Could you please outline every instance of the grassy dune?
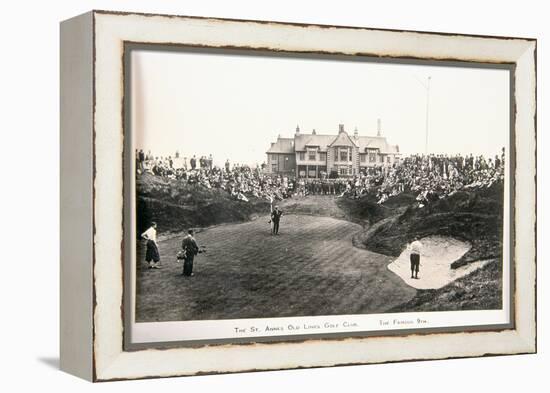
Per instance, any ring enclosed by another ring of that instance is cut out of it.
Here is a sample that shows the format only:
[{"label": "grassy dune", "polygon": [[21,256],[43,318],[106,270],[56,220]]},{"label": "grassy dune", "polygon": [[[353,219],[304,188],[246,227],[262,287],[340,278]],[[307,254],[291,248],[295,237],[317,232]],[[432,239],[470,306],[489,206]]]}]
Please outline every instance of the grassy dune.
[{"label": "grassy dune", "polygon": [[412,195],[404,194],[391,198],[382,206],[377,205],[368,196],[355,200],[338,201],[339,205],[350,214],[365,219],[368,224],[363,232],[356,236],[356,242],[365,248],[385,255],[398,256],[407,244],[416,236],[423,237],[436,235],[452,237],[472,243],[472,249],[452,267],[457,267],[475,260],[496,258],[500,257],[502,245],[503,193],[502,185],[496,185],[489,189],[470,191],[460,191],[423,208],[417,208]]},{"label": "grassy dune", "polygon": [[159,225],[158,229],[160,233],[171,232],[180,232],[192,227],[204,227],[224,223],[230,223],[246,221],[258,214],[267,214],[269,210],[269,202],[252,197],[248,203],[236,200],[223,190],[217,189],[207,189],[200,186],[186,185],[179,181],[157,177],[147,174],[138,177],[136,185],[138,197],[136,201],[137,219],[137,230],[140,234],[150,225],[151,221],[156,221]]},{"label": "grassy dune", "polygon": [[[410,197],[400,195],[398,200],[390,198],[384,207],[375,207],[367,198],[349,201],[341,205],[345,208],[357,211],[371,218],[369,225],[354,237],[354,245],[382,254],[397,257],[415,236],[423,237],[436,235],[453,237],[470,243],[473,247],[450,267],[457,268],[471,262],[482,260],[492,260],[486,266],[438,290],[419,290],[412,300],[392,309],[392,311],[425,311],[499,309],[502,307],[502,254],[503,188],[501,183],[488,189],[472,191],[461,191],[421,209],[417,208]],[[349,207],[353,202],[355,206]]]}]

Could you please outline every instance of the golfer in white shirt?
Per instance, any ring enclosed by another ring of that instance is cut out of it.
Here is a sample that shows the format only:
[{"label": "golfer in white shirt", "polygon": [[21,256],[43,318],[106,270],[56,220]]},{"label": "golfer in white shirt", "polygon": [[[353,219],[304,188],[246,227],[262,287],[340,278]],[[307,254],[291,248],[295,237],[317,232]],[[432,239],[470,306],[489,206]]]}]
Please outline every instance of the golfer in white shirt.
[{"label": "golfer in white shirt", "polygon": [[157,241],[157,230],[156,232],[157,224],[154,222],[152,222],[151,227],[146,230],[141,236],[143,239],[147,240],[146,258],[145,259],[149,266],[149,270],[153,268],[158,269],[160,268],[159,264],[160,260],[159,250],[158,249],[156,239]]},{"label": "golfer in white shirt", "polygon": [[423,244],[419,241],[417,235],[414,240],[408,247],[410,252],[410,256],[411,278],[418,279],[419,268],[420,264],[420,257],[422,252]]}]

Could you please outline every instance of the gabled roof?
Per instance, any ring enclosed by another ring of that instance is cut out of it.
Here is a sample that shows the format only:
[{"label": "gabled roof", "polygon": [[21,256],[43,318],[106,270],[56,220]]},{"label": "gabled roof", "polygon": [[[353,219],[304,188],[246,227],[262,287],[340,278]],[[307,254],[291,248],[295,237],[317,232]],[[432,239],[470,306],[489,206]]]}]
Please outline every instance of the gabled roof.
[{"label": "gabled roof", "polygon": [[329,146],[345,146],[356,147],[357,145],[348,134],[344,131],[340,132]]},{"label": "gabled roof", "polygon": [[294,136],[294,138],[284,138],[278,137],[276,142],[272,143],[267,153],[292,154],[296,152],[301,152],[306,151],[308,147],[313,147],[318,148],[320,152],[326,152],[329,146],[345,146],[358,147],[360,152],[364,153],[367,148],[377,149],[383,154],[398,154],[399,150],[398,146],[388,144],[386,137],[378,136],[366,136],[350,137],[345,131],[337,134],[330,135],[326,134],[299,134]]},{"label": "gabled roof", "polygon": [[295,153],[294,144],[294,138],[284,138],[278,137],[277,141],[276,142],[271,144],[271,146],[268,150],[267,153],[274,153],[293,154]]},{"label": "gabled roof", "polygon": [[333,135],[327,135],[301,134],[295,136],[295,151],[305,151],[307,147],[319,147],[319,150],[323,152],[327,150],[328,145],[334,140],[335,136]]},{"label": "gabled roof", "polygon": [[364,151],[365,148],[369,148],[378,149],[381,151],[385,151],[387,147],[387,142],[385,137],[363,136],[359,136],[358,140],[358,144],[361,151]]},{"label": "gabled roof", "polygon": [[360,152],[365,152],[366,148],[378,149],[382,153],[399,153],[399,149],[398,149],[397,145],[391,145],[387,143],[387,139],[385,137],[371,136],[359,136],[356,140],[359,147]]}]

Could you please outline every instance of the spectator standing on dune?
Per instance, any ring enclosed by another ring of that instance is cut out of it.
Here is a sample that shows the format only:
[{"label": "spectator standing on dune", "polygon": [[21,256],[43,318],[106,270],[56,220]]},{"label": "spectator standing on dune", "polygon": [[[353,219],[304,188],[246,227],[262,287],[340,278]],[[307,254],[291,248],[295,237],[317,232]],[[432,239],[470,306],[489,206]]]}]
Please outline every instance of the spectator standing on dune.
[{"label": "spectator standing on dune", "polygon": [[139,169],[142,173],[144,170],[145,155],[142,149],[140,149],[138,155],[138,156]]}]

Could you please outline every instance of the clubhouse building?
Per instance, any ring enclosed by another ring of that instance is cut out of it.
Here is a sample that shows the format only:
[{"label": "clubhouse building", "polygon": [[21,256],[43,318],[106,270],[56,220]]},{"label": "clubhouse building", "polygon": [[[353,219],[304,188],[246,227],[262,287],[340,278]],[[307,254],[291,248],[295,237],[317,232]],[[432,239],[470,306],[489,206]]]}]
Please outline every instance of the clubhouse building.
[{"label": "clubhouse building", "polygon": [[293,138],[283,138],[279,136],[276,142],[273,142],[267,152],[267,173],[276,174],[291,176],[295,176],[299,178],[321,178],[324,174],[328,177],[349,177],[362,173],[366,173],[371,169],[377,167],[388,167],[399,161],[399,146],[388,144],[386,138],[381,136],[380,121],[378,121],[378,131],[377,136],[360,136],[356,127],[352,137],[345,131],[344,125],[340,123],[338,134],[319,134],[314,130],[310,133],[302,133],[298,125]]}]

